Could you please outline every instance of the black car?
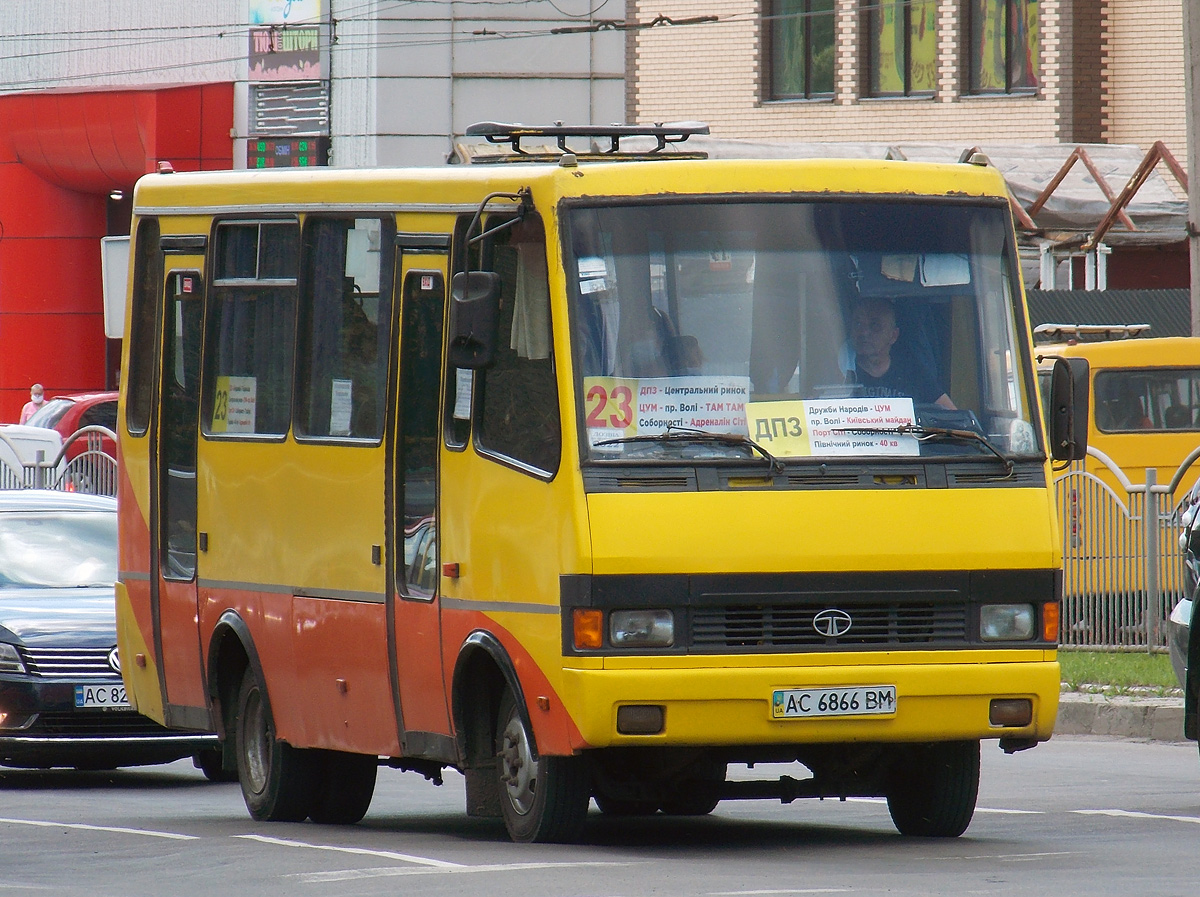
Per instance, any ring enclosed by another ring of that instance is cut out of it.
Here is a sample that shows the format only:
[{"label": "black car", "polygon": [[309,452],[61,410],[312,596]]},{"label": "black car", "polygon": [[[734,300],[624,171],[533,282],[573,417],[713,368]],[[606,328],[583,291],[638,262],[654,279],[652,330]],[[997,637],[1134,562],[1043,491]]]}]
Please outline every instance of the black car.
[{"label": "black car", "polygon": [[68,767],[95,769],[163,763],[190,756],[210,759],[217,748],[216,736],[174,732],[133,710],[126,699],[116,644],[114,583],[117,575],[117,507],[113,498],[39,490],[0,490],[0,765],[33,768]]}]

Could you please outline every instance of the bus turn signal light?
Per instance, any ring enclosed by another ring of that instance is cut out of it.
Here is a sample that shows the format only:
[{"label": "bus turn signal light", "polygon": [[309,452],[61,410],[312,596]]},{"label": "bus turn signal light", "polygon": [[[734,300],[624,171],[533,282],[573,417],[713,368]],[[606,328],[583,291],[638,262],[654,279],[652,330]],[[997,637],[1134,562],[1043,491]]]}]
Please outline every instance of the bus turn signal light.
[{"label": "bus turn signal light", "polygon": [[1043,625],[1043,640],[1049,642],[1054,642],[1058,640],[1060,623],[1060,607],[1058,601],[1046,602],[1043,606],[1043,613],[1042,617]]},{"label": "bus turn signal light", "polygon": [[573,611],[573,638],[574,646],[577,650],[592,649],[600,649],[603,645],[603,611],[596,609],[590,609],[578,608]]}]

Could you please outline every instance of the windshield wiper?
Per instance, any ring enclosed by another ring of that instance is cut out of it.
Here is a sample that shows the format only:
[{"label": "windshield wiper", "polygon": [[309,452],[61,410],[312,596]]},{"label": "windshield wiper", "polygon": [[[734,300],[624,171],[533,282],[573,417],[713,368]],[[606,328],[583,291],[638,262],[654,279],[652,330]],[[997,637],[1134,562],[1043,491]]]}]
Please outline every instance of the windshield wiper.
[{"label": "windshield wiper", "polygon": [[1005,477],[1011,476],[1014,468],[1014,462],[1000,451],[993,443],[980,433],[972,430],[921,425],[913,423],[890,427],[869,427],[865,426],[844,428],[837,428],[833,432],[846,433],[893,434],[914,436],[919,442],[942,439],[964,440],[978,442],[1003,463],[1006,471]]},{"label": "windshield wiper", "polygon": [[731,433],[718,433],[690,428],[669,426],[664,433],[642,435],[605,440],[593,444],[593,447],[628,444],[649,443],[712,444],[747,448],[761,456],[769,465],[772,472],[782,474],[785,470],[784,464],[761,445],[746,435]]}]

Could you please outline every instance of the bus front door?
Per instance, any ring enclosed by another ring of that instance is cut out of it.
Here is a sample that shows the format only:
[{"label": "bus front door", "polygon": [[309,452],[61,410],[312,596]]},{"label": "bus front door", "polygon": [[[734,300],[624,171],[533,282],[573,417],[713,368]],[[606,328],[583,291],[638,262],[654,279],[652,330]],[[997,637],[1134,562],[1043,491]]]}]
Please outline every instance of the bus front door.
[{"label": "bus front door", "polygon": [[453,757],[442,664],[439,600],[438,475],[442,335],[445,309],[449,238],[438,234],[399,234],[400,262],[396,281],[400,312],[400,333],[389,473],[389,644],[401,750],[406,756]]}]

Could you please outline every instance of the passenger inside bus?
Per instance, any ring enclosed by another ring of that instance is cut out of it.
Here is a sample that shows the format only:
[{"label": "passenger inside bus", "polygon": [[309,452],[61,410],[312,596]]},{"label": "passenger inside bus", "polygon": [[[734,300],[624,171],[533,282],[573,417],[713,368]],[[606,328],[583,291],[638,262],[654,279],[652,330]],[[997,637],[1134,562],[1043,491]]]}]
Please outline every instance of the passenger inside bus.
[{"label": "passenger inside bus", "polygon": [[1154,427],[1144,408],[1141,397],[1126,377],[1117,378],[1098,378],[1096,389],[1097,396],[1096,409],[1097,425],[1099,429],[1106,431],[1122,431],[1148,429]]}]

